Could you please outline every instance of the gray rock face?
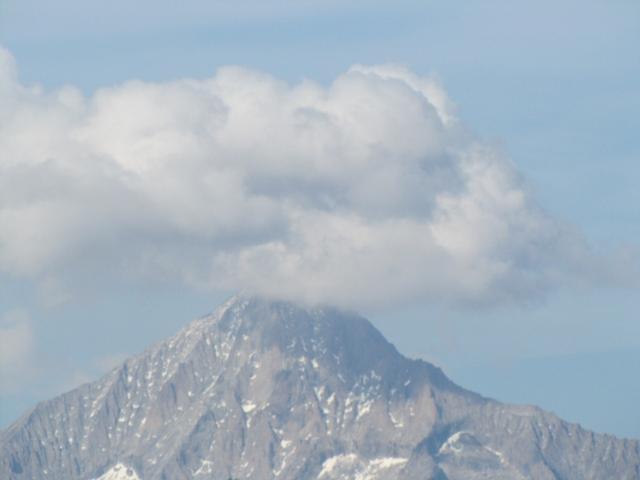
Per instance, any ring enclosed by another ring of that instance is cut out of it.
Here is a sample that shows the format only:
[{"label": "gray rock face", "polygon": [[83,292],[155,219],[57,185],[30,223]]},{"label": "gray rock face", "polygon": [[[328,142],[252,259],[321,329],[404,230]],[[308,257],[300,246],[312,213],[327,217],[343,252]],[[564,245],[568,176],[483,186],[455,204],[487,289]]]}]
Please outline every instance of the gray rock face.
[{"label": "gray rock face", "polygon": [[401,356],[365,318],[331,309],[303,309],[288,303],[236,296],[208,317],[194,321],[178,334],[131,359],[101,379],[41,404],[0,434],[0,479],[154,480],[159,479],[414,480],[534,479],[539,480],[640,479],[640,443],[594,434],[534,407],[505,405],[459,388],[433,365]]}]

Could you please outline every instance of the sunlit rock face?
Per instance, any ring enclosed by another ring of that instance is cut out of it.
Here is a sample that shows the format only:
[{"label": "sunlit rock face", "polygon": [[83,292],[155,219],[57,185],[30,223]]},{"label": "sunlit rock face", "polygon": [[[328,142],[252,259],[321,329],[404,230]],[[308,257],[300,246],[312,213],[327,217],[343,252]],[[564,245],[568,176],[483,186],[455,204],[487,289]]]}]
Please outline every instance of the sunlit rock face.
[{"label": "sunlit rock face", "polygon": [[132,358],[101,379],[41,404],[0,434],[0,479],[154,480],[159,479],[414,480],[533,479],[537,480],[640,479],[640,448],[638,442],[594,434],[533,407],[511,406],[481,397],[452,383],[440,370],[426,362],[404,358],[365,318],[330,308],[304,308],[290,303],[237,295],[209,316],[196,320],[173,337]]}]

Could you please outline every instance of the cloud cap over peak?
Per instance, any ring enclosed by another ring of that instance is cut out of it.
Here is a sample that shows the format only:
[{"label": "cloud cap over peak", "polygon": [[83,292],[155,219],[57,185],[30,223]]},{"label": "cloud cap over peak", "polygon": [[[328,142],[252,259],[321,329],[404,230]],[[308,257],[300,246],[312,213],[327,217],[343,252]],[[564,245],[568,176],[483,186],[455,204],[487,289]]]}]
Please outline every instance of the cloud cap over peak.
[{"label": "cloud cap over peak", "polygon": [[212,78],[156,83],[133,81],[100,90],[87,99],[73,86],[50,92],[19,85],[11,57],[3,50],[0,55],[0,194],[0,270],[18,276],[45,278],[76,268],[115,268],[120,274],[164,272],[196,286],[214,289],[242,289],[262,294],[349,306],[421,299],[486,304],[529,300],[562,283],[615,278],[621,266],[591,252],[581,234],[540,209],[513,165],[499,149],[474,137],[457,117],[454,106],[439,83],[396,65],[355,66],[326,86],[307,80],[293,86],[263,73],[236,67],[221,68]]}]

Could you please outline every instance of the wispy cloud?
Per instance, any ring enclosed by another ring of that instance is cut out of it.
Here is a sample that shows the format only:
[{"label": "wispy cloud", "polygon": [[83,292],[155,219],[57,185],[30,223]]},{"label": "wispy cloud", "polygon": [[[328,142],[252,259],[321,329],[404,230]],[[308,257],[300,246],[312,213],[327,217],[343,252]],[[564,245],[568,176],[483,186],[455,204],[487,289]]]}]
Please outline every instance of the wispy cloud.
[{"label": "wispy cloud", "polygon": [[18,389],[31,378],[33,371],[35,349],[34,348],[34,338],[30,315],[25,310],[13,310],[3,313],[0,319],[0,395],[10,393]]}]

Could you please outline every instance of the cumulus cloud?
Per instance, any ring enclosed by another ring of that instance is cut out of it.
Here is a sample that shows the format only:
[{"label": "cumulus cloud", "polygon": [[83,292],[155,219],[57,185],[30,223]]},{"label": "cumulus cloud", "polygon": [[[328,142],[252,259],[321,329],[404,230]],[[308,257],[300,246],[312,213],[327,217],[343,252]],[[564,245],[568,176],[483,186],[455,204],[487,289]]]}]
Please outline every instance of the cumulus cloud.
[{"label": "cumulus cloud", "polygon": [[130,82],[99,90],[88,98],[72,86],[50,92],[20,84],[10,53],[0,52],[0,269],[13,275],[48,278],[68,269],[115,269],[122,274],[167,274],[203,288],[232,289],[352,306],[420,299],[472,303],[525,301],[566,282],[602,279],[616,274],[604,258],[592,254],[581,234],[541,210],[512,163],[499,149],[475,137],[457,117],[455,107],[439,83],[398,66],[354,66],[326,87],[310,80],[291,85],[266,74],[237,67],[221,68],[212,78],[156,83]]}]

